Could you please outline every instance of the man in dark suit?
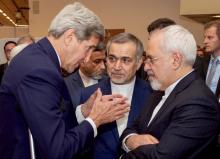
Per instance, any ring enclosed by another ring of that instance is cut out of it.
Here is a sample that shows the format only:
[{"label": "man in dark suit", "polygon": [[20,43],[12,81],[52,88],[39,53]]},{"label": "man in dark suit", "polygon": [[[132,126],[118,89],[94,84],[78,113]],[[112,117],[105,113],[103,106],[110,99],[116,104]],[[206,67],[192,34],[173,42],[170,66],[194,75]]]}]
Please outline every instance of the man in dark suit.
[{"label": "man in dark suit", "polygon": [[154,158],[161,159],[193,159],[212,158],[210,153],[216,142],[220,124],[220,114],[219,105],[214,95],[205,84],[203,80],[196,78],[196,75],[192,67],[196,57],[196,43],[191,33],[182,27],[177,25],[173,25],[152,33],[148,42],[148,46],[145,64],[145,70],[148,74],[151,85],[154,90],[158,90],[165,91],[165,95],[160,98],[155,94],[153,94],[142,113],[131,127],[128,127],[124,132],[121,139],[123,148],[127,153],[121,157],[124,159],[150,159]]},{"label": "man in dark suit", "polygon": [[1,81],[5,71],[8,65],[8,61],[10,60],[10,53],[12,49],[16,46],[16,42],[12,41],[7,41],[4,45],[4,51],[7,62],[3,64],[0,65],[0,83],[1,85]]},{"label": "man in dark suit", "polygon": [[[142,80],[136,76],[136,72],[139,68],[142,62],[143,46],[142,42],[138,38],[131,34],[127,33],[122,33],[112,37],[107,44],[107,71],[109,78],[102,81],[97,84],[84,89],[83,90],[81,96],[81,103],[84,103],[90,96],[93,93],[99,88],[101,89],[102,93],[106,95],[118,93],[126,97],[128,102],[130,106],[130,112],[126,114],[123,118],[108,124],[101,126],[98,130],[98,135],[90,148],[89,152],[87,157],[91,159],[118,159],[120,151],[120,145],[119,138],[126,127],[132,123],[134,119],[138,116],[141,111],[151,92],[151,87],[146,81]],[[86,158],[84,153],[84,156],[80,158]],[[79,110],[80,106],[76,109]]]},{"label": "man in dark suit", "polygon": [[[77,2],[64,7],[53,20],[49,28],[48,36],[36,43],[27,47],[12,60],[4,76],[0,90],[0,155],[2,159],[28,159],[32,158],[53,159],[69,159],[75,156],[79,152],[88,144],[92,142],[97,133],[97,129],[100,125],[117,119],[123,116],[128,110],[125,99],[118,95],[113,96],[103,96],[99,89],[88,101],[93,103],[93,107],[88,117],[79,126],[75,125],[73,115],[74,117],[72,105],[64,105],[64,107],[60,104],[69,102],[69,95],[61,73],[61,67],[70,73],[77,67],[80,62],[84,60],[85,56],[89,56],[99,42],[104,36],[104,28],[99,19],[95,14],[80,3]],[[115,108],[114,104],[119,104],[119,108]],[[111,111],[111,117],[109,114]]]},{"label": "man in dark suit", "polygon": [[64,79],[67,86],[67,88],[69,92],[73,106],[75,107],[79,104],[80,100],[80,97],[81,89],[95,84],[101,81],[105,76],[104,77],[105,69],[105,44],[102,42],[98,44],[98,45],[95,49],[91,54],[91,55],[87,61],[84,61],[80,63],[79,69],[75,72],[68,76]]},{"label": "man in dark suit", "polygon": [[[207,23],[204,28],[204,39],[205,51],[209,53],[204,56],[205,57],[197,57],[194,68],[195,67],[197,69],[198,75],[202,77],[206,82],[209,87],[215,95],[219,98],[220,98],[220,21],[212,21],[208,23]],[[217,60],[216,63],[217,63],[215,67],[214,68],[215,59]]]}]

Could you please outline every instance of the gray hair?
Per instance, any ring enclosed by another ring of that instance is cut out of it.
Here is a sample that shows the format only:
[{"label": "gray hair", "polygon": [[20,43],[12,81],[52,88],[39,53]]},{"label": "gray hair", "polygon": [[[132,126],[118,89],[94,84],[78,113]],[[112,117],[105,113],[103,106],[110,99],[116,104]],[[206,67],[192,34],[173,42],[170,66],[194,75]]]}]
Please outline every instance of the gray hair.
[{"label": "gray hair", "polygon": [[171,25],[161,30],[163,34],[163,38],[161,42],[161,49],[165,51],[167,53],[172,53],[177,51],[178,52],[182,54],[185,59],[185,62],[190,65],[193,65],[195,61],[196,57],[196,51],[197,49],[196,42],[192,34],[186,29],[179,25]]},{"label": "gray hair", "polygon": [[118,34],[109,39],[109,42],[108,40],[106,48],[107,54],[109,54],[109,51],[112,44],[115,43],[123,44],[129,42],[131,42],[135,44],[136,46],[136,54],[137,60],[141,59],[144,51],[143,43],[134,35],[129,33],[122,33]]},{"label": "gray hair", "polygon": [[87,40],[93,35],[97,37],[101,40],[103,40],[104,36],[104,27],[101,22],[98,16],[91,11],[80,3],[78,2],[74,2],[76,3],[70,4],[68,5],[61,10],[52,21],[48,31],[48,34],[54,36],[52,37],[59,38],[66,30],[70,29],[74,29],[77,39],[82,41],[83,40]]},{"label": "gray hair", "polygon": [[30,35],[27,35],[20,37],[17,42],[17,46],[18,45],[26,43],[34,43],[35,41],[35,39]]}]

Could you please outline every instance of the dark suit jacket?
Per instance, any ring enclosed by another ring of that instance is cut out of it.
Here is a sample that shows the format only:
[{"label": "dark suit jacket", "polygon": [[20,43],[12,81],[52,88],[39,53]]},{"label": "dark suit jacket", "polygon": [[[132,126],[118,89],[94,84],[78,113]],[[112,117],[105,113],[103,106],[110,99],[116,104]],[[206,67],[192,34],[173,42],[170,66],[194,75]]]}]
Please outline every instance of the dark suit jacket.
[{"label": "dark suit jacket", "polygon": [[66,107],[61,109],[61,103],[67,103],[69,100],[68,92],[60,72],[60,67],[56,53],[54,49],[46,37],[37,43],[29,46],[23,50],[20,54],[13,59],[7,69],[0,88],[0,159],[30,159],[29,143],[28,128],[30,128],[34,139],[36,151],[38,158],[47,159],[68,159],[73,157],[73,155],[80,151],[93,140],[94,136],[93,130],[89,122],[85,121],[78,126],[75,125],[76,121],[73,117],[74,113],[72,105],[66,105]]},{"label": "dark suit jacket", "polygon": [[122,135],[121,141],[128,135],[132,133],[145,134],[151,134],[159,140],[159,144],[152,144],[141,146],[128,153],[123,156],[123,159],[200,159],[208,157],[208,158],[212,158],[209,151],[215,143],[219,131],[220,119],[220,112],[218,102],[213,94],[205,84],[203,80],[196,78],[195,72],[192,72],[180,81],[171,93],[149,126],[147,126],[153,111],[155,107],[154,102],[154,96],[149,100],[150,102],[146,105],[145,109],[132,126],[126,129]]},{"label": "dark suit jacket", "polygon": [[[81,90],[85,87],[79,73],[79,70],[77,70],[77,71],[73,73],[65,78],[64,79],[65,82],[71,98],[72,103],[74,107],[75,108],[80,102],[80,98]],[[99,80],[98,81],[98,82],[102,81],[102,80],[107,78],[108,77],[103,75],[101,79]]]},{"label": "dark suit jacket", "polygon": [[8,65],[6,62],[5,64],[1,64],[0,67],[0,83],[1,85],[1,81],[5,71]]},{"label": "dark suit jacket", "polygon": [[[117,127],[116,122],[111,122],[113,123],[106,124],[98,128],[98,135],[95,139],[95,140],[94,144],[90,147],[92,147],[89,158],[98,159],[118,159],[120,147],[119,146],[119,136]],[[151,88],[149,84],[142,80],[138,78],[136,78],[131,104],[131,109],[129,113],[128,122],[128,126],[129,124],[130,126],[133,121],[139,114],[141,110],[147,101],[151,93]],[[99,88],[100,88],[103,94],[106,95],[111,94],[111,86],[110,81],[111,80],[107,79],[99,83],[90,87],[85,88],[82,92],[81,99],[81,103],[84,103],[90,96],[93,92]]]},{"label": "dark suit jacket", "polygon": [[[203,57],[198,57],[197,56],[196,61],[194,65],[195,70],[196,68],[197,75],[201,77],[205,80],[206,80],[206,77],[207,73],[210,60],[211,56],[209,54]],[[218,82],[218,83],[215,94],[218,97],[220,97],[220,76]]]},{"label": "dark suit jacket", "polygon": [[85,87],[81,78],[79,74],[79,73],[78,69],[77,71],[73,73],[65,78],[64,79],[66,85],[70,95],[73,106],[76,107],[77,105],[80,101],[80,96],[82,88],[86,88]]}]

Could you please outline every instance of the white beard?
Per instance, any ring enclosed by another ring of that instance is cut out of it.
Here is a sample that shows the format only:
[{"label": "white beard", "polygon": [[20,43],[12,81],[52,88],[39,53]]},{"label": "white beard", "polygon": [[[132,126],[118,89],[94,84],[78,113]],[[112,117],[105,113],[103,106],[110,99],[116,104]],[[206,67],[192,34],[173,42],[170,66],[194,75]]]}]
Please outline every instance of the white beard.
[{"label": "white beard", "polygon": [[161,83],[157,80],[153,79],[155,80],[150,80],[151,88],[152,86],[153,90],[160,90],[161,88]]}]

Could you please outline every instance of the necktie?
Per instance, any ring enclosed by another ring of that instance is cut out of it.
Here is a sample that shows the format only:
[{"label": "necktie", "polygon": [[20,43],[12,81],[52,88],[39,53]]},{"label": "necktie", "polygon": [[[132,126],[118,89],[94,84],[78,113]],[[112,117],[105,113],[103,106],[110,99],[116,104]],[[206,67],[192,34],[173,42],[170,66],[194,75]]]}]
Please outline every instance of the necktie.
[{"label": "necktie", "polygon": [[150,110],[153,111],[151,113],[151,117],[148,123],[148,125],[149,125],[157,113],[160,107],[158,107],[159,104],[162,99],[163,95],[164,97],[165,92],[163,91],[160,91],[156,92],[154,99],[154,104],[153,102],[154,109]]},{"label": "necktie", "polygon": [[216,71],[217,66],[218,62],[218,60],[219,59],[216,58],[212,59],[212,63],[211,67],[209,71],[209,73],[207,77],[206,83],[210,88],[212,80]]}]

